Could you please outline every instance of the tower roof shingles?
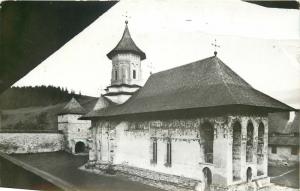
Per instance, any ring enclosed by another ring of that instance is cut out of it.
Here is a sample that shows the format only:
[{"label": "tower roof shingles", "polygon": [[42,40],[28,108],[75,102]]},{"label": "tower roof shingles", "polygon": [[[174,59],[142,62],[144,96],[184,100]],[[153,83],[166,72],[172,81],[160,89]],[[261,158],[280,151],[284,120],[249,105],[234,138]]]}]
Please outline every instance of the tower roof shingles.
[{"label": "tower roof shingles", "polygon": [[59,115],[66,114],[86,114],[87,112],[80,104],[75,98],[72,98],[68,103],[62,110],[59,114]]},{"label": "tower roof shingles", "polygon": [[123,35],[121,39],[115,48],[108,53],[107,56],[110,59],[112,59],[113,56],[119,53],[132,53],[136,54],[140,56],[141,60],[143,60],[146,58],[146,54],[138,47],[132,39],[127,25],[126,23],[125,29],[123,33]]}]

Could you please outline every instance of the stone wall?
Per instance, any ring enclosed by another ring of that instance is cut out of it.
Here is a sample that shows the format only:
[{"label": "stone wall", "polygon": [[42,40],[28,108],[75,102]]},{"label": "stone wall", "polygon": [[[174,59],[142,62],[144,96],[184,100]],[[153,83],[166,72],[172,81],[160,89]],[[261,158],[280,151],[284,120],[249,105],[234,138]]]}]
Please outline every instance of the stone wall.
[{"label": "stone wall", "polygon": [[0,133],[0,151],[7,153],[33,153],[48,152],[52,152],[56,151],[63,150],[64,144],[63,136],[62,134],[52,133]]}]

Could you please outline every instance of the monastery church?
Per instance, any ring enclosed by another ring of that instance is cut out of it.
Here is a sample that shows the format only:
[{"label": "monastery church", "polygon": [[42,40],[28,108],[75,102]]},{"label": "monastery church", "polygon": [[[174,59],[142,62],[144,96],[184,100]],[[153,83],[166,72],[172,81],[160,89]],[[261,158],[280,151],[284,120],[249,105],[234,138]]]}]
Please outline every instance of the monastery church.
[{"label": "monastery church", "polygon": [[94,172],[118,173],[126,176],[133,180],[168,190],[245,190],[249,189],[254,190],[267,186],[270,181],[267,175],[268,151],[268,113],[283,111],[294,111],[291,107],[255,89],[227,66],[218,56],[216,51],[213,56],[175,68],[152,74],[143,87],[141,65],[146,55],[135,43],[132,39],[126,22],[125,29],[122,37],[116,47],[106,55],[112,61],[111,83],[106,89],[106,93],[100,96],[93,109],[89,112],[85,111],[74,98],[65,108],[65,111],[58,115],[59,130],[63,131],[66,137],[67,147],[70,152],[76,153],[75,143],[81,142],[88,147],[89,160],[84,169]]}]

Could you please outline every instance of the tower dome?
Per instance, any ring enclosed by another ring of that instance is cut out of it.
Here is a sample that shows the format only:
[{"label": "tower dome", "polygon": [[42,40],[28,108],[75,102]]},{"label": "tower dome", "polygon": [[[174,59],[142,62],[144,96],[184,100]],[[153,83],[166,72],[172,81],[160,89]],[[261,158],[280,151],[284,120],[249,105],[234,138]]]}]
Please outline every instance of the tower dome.
[{"label": "tower dome", "polygon": [[128,27],[128,21],[126,21],[125,29],[124,31],[121,39],[115,48],[110,51],[107,55],[108,58],[111,59],[117,54],[122,53],[132,53],[137,55],[141,57],[139,58],[142,60],[146,59],[146,55],[135,43],[131,37]]}]

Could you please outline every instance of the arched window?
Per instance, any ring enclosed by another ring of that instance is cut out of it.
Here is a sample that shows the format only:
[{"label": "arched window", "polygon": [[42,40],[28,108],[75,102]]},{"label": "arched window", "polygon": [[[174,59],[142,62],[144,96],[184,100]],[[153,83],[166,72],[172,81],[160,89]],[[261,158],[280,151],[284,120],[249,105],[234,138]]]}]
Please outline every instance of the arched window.
[{"label": "arched window", "polygon": [[204,161],[207,163],[213,163],[213,148],[214,134],[214,130],[213,126],[210,122],[206,122],[202,124],[200,129],[201,143],[203,145],[204,157]]},{"label": "arched window", "polygon": [[133,70],[133,79],[136,79],[136,70]]},{"label": "arched window", "polygon": [[264,127],[263,123],[260,123],[258,129],[258,146],[257,150],[258,148],[257,153],[259,154],[263,154],[264,138]]},{"label": "arched window", "polygon": [[251,121],[249,121],[247,127],[247,134],[246,151],[246,162],[252,162],[253,158],[253,143],[254,129],[253,125]]},{"label": "arched window", "polygon": [[152,141],[152,161],[150,161],[154,164],[157,164],[157,140],[155,137]]},{"label": "arched window", "polygon": [[246,173],[246,178],[247,182],[251,182],[252,180],[252,169],[249,167],[248,166]]},{"label": "arched window", "polygon": [[210,186],[212,182],[212,175],[211,170],[207,167],[206,167],[201,171],[203,172],[203,176],[204,190],[206,191],[210,190]]},{"label": "arched window", "polygon": [[232,143],[232,169],[233,181],[238,180],[241,178],[241,174],[240,176],[241,170],[241,138],[242,140],[241,131],[241,125],[238,121],[234,123],[232,127],[233,128]]},{"label": "arched window", "polygon": [[115,80],[119,79],[118,78],[118,73],[116,69],[115,71]]},{"label": "arched window", "polygon": [[166,166],[171,166],[172,164],[172,148],[171,141],[170,138],[167,142],[167,155],[166,162]]},{"label": "arched window", "polygon": [[257,154],[257,176],[263,175],[264,173],[264,164],[263,166],[264,158],[264,133],[265,129],[263,124],[262,121],[259,125],[258,130],[258,137]]}]

